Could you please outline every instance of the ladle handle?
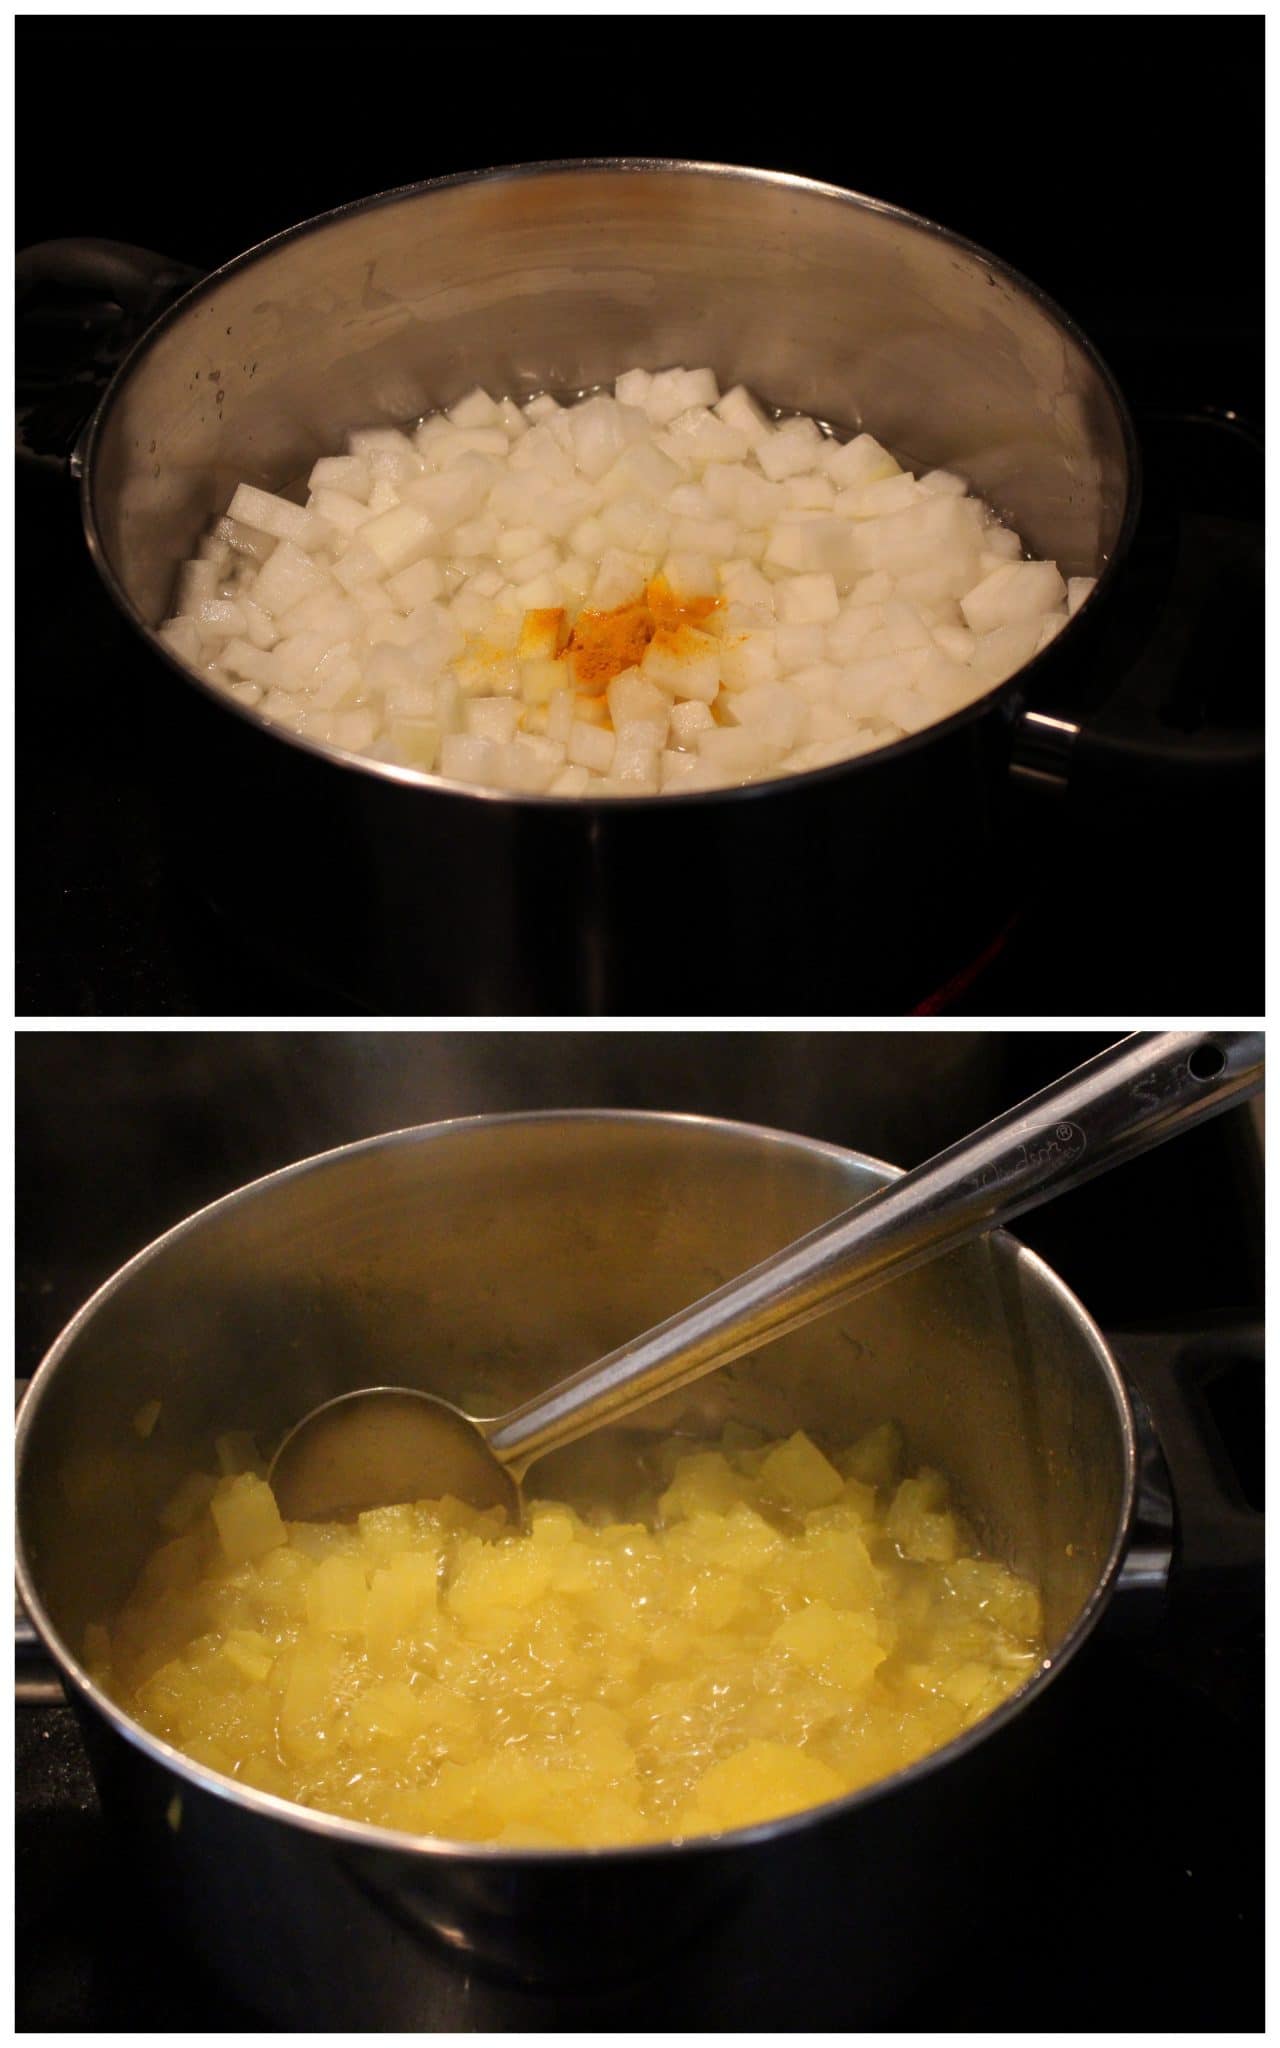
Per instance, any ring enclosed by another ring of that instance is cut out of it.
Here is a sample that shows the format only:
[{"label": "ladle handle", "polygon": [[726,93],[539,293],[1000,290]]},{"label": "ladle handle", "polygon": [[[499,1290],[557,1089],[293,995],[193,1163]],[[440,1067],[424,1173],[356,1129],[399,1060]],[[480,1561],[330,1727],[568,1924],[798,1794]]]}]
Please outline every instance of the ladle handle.
[{"label": "ladle handle", "polygon": [[486,1429],[493,1452],[519,1476],[534,1459],[806,1323],[840,1304],[1171,1138],[1257,1092],[1263,1084],[1263,1033],[1211,1032],[1136,1033],[833,1220]]}]

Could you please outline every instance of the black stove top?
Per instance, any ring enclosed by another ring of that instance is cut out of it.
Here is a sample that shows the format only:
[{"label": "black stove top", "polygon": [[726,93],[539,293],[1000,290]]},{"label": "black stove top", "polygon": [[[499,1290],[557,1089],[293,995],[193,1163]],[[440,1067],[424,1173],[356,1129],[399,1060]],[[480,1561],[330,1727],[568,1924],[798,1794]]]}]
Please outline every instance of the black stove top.
[{"label": "black stove top", "polygon": [[[210,267],[278,229],[352,197],[480,163],[576,154],[659,153],[774,165],[868,191],[939,219],[1021,267],[1075,316],[1109,359],[1136,414],[1147,470],[1144,523],[1129,575],[1129,614],[1112,647],[1121,717],[1139,716],[1159,738],[1261,725],[1261,465],[1256,441],[1229,414],[1258,417],[1262,399],[1256,160],[1261,140],[1261,28],[1249,20],[1106,23],[1105,63],[1086,54],[1100,24],[929,20],[930,65],[921,66],[917,24],[858,20],[801,26],[824,76],[844,48],[855,77],[910,75],[910,111],[893,94],[859,93],[856,146],[762,103],[747,146],[732,96],[658,94],[618,22],[616,50],[557,37],[556,124],[519,104],[457,138],[433,124],[385,122],[379,92],[352,95],[333,149],[272,152],[243,180],[185,164],[191,136],[226,132],[220,66],[200,61],[208,23],[20,22],[19,61],[29,81],[60,73],[75,52],[95,83],[77,110],[77,151],[25,94],[18,243],[85,234],[117,237]],[[184,874],[130,707],[138,650],[87,561],[72,490],[45,473],[20,478],[18,1010],[25,1014],[319,1014],[348,1006],[244,932],[221,923]],[[1008,839],[1018,901],[939,988],[926,976],[914,1002],[957,1015],[1252,1013],[1261,1009],[1261,798],[1226,773],[1172,785],[1141,774],[1121,791],[1082,782],[1068,798],[1026,783],[1014,792]],[[289,76],[295,104],[327,101],[334,76],[425,75],[501,62],[485,22],[255,23],[256,77]],[[1011,37],[1034,93],[1001,111],[998,147],[974,137],[953,83],[1001,62]],[[128,117],[136,77],[165,60],[183,93]],[[769,70],[777,24],[739,22],[734,30],[743,59]],[[719,24],[694,18],[681,25],[686,60],[714,64]],[[1170,148],[1163,128],[1194,107],[1195,150]],[[244,106],[244,133],[275,118],[266,103]],[[1154,32],[1162,86],[1151,92]]]},{"label": "black stove top", "polygon": [[[976,1881],[957,1871],[953,1917],[923,1950],[911,1993],[881,2024],[906,2029],[1246,2030],[1262,2025],[1261,1601],[1257,1570],[1222,1572],[1223,1502],[1237,1531],[1261,1505],[1261,1159],[1252,1115],[1238,1111],[1027,1218],[1023,1238],[1047,1256],[1102,1321],[1171,1446],[1194,1414],[1213,1458],[1179,1468],[1180,1541],[1191,1568],[1169,1607],[1116,1603],[1107,1628],[1041,1705],[1035,1811],[990,1815],[991,1850]],[[799,1129],[910,1164],[1097,1049],[1098,1036],[919,1032],[908,1034],[514,1034],[22,1034],[18,1039],[19,1371],[29,1373],[66,1318],[124,1257],[193,1207],[289,1159],[381,1129],[474,1111],[590,1104],[699,1110]],[[260,2027],[185,1950],[160,1937],[147,1878],[103,1825],[69,1709],[48,1704],[18,1710],[17,1891],[18,2025],[28,2030],[231,2031]],[[678,2008],[663,1984],[585,1999],[501,1990],[458,1972],[421,2023],[429,2031],[628,2029],[726,2023]],[[743,2026],[847,2029],[853,1993],[844,1956],[807,1945],[805,1900],[797,1897],[793,1925],[771,1930],[769,1949],[801,1960],[783,1994],[767,1968]]]}]

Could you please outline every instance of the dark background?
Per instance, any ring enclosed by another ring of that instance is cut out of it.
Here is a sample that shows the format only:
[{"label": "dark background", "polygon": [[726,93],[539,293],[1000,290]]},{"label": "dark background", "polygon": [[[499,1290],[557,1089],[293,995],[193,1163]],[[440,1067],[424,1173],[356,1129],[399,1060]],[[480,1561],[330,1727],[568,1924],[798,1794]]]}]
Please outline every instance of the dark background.
[{"label": "dark background", "polygon": [[[328,1146],[435,1117],[502,1110],[593,1105],[707,1112],[802,1131],[910,1166],[1102,1047],[1110,1034],[1046,1032],[740,1033],[25,1033],[17,1036],[18,1370],[26,1374],[85,1296],[152,1236],[248,1179]],[[1261,1599],[1190,1566],[1167,1616],[1135,1621],[1129,1594],[1039,1711],[1031,1809],[985,1811],[982,1879],[960,1872],[945,1924],[927,1923],[904,2004],[879,2023],[917,2029],[1234,2030],[1261,2026],[1262,1858]],[[1234,1112],[1026,1217],[1019,1234],[1049,1258],[1108,1332],[1135,1383],[1221,1449],[1229,1489],[1262,1506],[1262,1363],[1255,1336],[1262,1303],[1262,1157],[1248,1110]],[[20,2028],[141,2031],[238,2030],[259,2025],[159,1927],[145,1872],[104,1828],[69,1709],[26,1706],[17,1715],[17,1997]],[[628,1993],[607,2013],[550,1995],[513,2002],[459,1977],[431,2029],[666,2030],[685,2022],[660,1987]],[[762,1984],[786,2009],[759,2022],[801,2029],[849,2026],[849,1958],[825,1953],[796,1974],[763,1964]],[[1181,1546],[1193,1560],[1205,1501],[1180,1484]],[[804,1929],[777,1928],[775,1953],[788,1958]]]},{"label": "dark background", "polygon": [[[24,18],[17,23],[18,244],[85,234],[141,244],[212,267],[292,223],[376,190],[487,164],[590,154],[672,154],[753,164],[829,179],[922,212],[995,251],[1051,293],[1096,341],[1141,417],[1227,407],[1257,417],[1262,410],[1262,21],[1249,18],[709,18],[182,19]],[[141,655],[98,583],[83,548],[74,491],[44,475],[22,477],[19,499],[19,1010],[25,1014],[304,1014],[334,1006],[239,933],[217,927],[174,866],[130,717],[130,681]],[[1167,811],[1086,806],[1062,848],[1041,849],[1042,813],[1022,821],[1014,847],[1033,909],[998,962],[948,1005],[973,1015],[1260,1010],[1257,808],[1195,791]],[[1185,481],[1199,513],[1259,516],[1253,472],[1240,446],[1145,430],[1150,501],[1172,506]],[[1210,692],[1255,704],[1262,686],[1260,638],[1231,618],[1192,622]]]}]

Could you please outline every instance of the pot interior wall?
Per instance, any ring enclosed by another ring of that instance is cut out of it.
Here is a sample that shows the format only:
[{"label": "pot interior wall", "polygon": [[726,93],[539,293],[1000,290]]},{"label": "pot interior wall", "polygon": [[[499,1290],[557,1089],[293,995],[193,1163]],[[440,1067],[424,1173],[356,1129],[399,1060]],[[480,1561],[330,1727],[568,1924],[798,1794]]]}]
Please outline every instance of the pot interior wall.
[{"label": "pot interior wall", "polygon": [[1096,574],[1117,540],[1129,481],[1120,415],[1091,357],[1036,298],[951,237],[826,189],[755,173],[654,165],[511,171],[353,207],[258,255],[194,299],[145,350],[118,390],[103,421],[91,472],[94,510],[110,564],[146,623],[157,624],[169,609],[174,570],[240,479],[286,489],[356,426],[410,421],[481,383],[497,393],[572,392],[612,381],[623,367],[712,363],[725,386],[742,380],[772,405],[813,413],[844,429],[864,424],[907,460],[956,468],[1005,515],[1033,552],[1056,559],[1066,574]]},{"label": "pot interior wall", "polygon": [[[245,1191],[164,1242],[93,1309],[36,1395],[19,1475],[22,1541],[35,1586],[67,1647],[78,1655],[85,1623],[109,1616],[161,1534],[155,1514],[188,1471],[212,1468],[216,1434],[251,1429],[265,1453],[312,1403],[357,1385],[385,1380],[433,1388],[479,1413],[496,1413],[606,1350],[846,1207],[881,1182],[884,1169],[797,1139],[695,1120],[582,1115],[442,1125],[333,1155]],[[608,1497],[648,1432],[714,1433],[730,1416],[780,1432],[803,1426],[834,1447],[888,1417],[904,1425],[910,1456],[946,1470],[990,1549],[1037,1576],[1045,1592],[1051,1647],[1069,1631],[1103,1568],[1124,1510],[1125,1422],[1097,1343],[1044,1267],[1004,1237],[952,1255],[677,1394],[632,1422],[562,1454],[561,1479]],[[132,1417],[149,1400],[162,1403],[154,1433],[141,1441]]]}]

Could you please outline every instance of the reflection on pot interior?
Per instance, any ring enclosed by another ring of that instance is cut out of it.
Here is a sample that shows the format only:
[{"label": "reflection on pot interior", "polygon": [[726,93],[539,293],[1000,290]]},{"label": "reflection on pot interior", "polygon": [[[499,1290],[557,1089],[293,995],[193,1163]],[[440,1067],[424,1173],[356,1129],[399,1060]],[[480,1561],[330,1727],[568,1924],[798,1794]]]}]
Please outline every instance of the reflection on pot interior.
[{"label": "reflection on pot interior", "polygon": [[170,649],[234,699],[301,734],[346,751],[483,786],[524,794],[631,796],[721,788],[833,764],[932,725],[989,692],[1043,649],[1094,586],[1087,576],[1065,582],[1052,562],[1024,560],[1021,540],[949,470],[912,475],[867,432],[844,441],[806,415],[771,416],[742,385],[721,396],[713,370],[624,371],[613,388],[564,405],[545,393],[522,405],[478,390],[408,432],[371,427],[313,466],[305,506],[242,482],[179,580],[175,615],[160,630]]},{"label": "reflection on pot interior", "polygon": [[[982,1718],[1033,1674],[1043,1654],[1040,1595],[1027,1579],[981,1555],[939,1472],[904,1473],[901,1433],[885,1425],[829,1456],[804,1432],[778,1440],[731,1424],[714,1447],[669,1438],[647,1453],[643,1488],[609,1505],[537,1499],[522,1530],[450,1499],[377,1509],[352,1524],[283,1523],[250,1438],[219,1439],[220,1475],[191,1475],[162,1513],[166,1533],[120,1616],[87,1632],[86,1661],[95,1679],[146,1728],[215,1771],[304,1805],[417,1834],[511,1845],[619,1845],[718,1832],[831,1801],[912,1762]],[[155,1426],[155,1403],[139,1414],[139,1430]]]}]

